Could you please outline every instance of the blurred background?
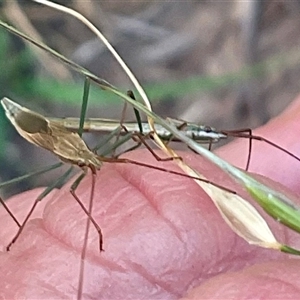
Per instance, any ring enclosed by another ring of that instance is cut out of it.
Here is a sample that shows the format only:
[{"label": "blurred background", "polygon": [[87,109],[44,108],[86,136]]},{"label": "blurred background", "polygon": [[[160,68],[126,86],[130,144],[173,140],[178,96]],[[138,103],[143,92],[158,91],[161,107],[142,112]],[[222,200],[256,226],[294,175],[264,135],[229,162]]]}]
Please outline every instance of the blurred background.
[{"label": "blurred background", "polygon": [[[103,32],[125,61],[145,88],[154,106],[154,111],[164,117],[168,116],[223,129],[253,128],[264,123],[282,111],[300,92],[300,1],[141,1],[64,0],[57,2],[73,8],[82,13]],[[29,108],[51,117],[79,116],[84,79],[48,55],[24,42],[0,27],[0,97],[6,96]],[[125,91],[132,88],[131,83],[107,50],[84,25],[72,17],[30,1],[1,0],[1,19],[41,41]],[[56,161],[55,157],[23,140],[8,122],[0,108],[0,142],[0,178],[2,182]],[[120,118],[123,103],[94,87],[91,92],[88,116],[93,117]],[[28,188],[37,183],[36,179],[13,188],[14,193]],[[47,184],[50,176],[39,176],[39,184]],[[7,191],[1,191],[2,195],[12,193]],[[129,114],[128,119],[133,121],[133,116]]]}]

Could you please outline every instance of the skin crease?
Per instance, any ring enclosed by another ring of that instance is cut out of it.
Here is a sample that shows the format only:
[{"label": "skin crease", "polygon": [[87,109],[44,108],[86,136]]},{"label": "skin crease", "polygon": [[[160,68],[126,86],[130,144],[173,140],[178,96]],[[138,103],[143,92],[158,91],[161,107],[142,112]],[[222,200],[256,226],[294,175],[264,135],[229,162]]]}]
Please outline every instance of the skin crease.
[{"label": "skin crease", "polygon": [[[106,164],[98,174],[95,191],[93,215],[103,231],[105,252],[99,253],[97,232],[91,225],[84,277],[83,299],[294,299],[299,298],[300,290],[299,270],[300,260],[296,257],[249,245],[229,229],[209,198],[192,180],[174,175],[128,165]],[[0,299],[76,299],[81,251],[86,221],[86,216],[68,192],[71,182],[59,191],[54,191],[40,203],[33,217],[10,252],[5,252],[4,248],[9,242],[16,230],[16,226],[4,210],[0,209],[0,244],[3,250],[0,254]],[[300,194],[299,176],[300,172],[300,163],[277,150],[260,142],[254,142],[250,171],[269,177],[287,187],[296,195]],[[255,132],[268,138],[300,156],[300,144],[298,134],[300,127],[300,97],[283,114]],[[187,162],[211,180],[231,188],[246,197],[244,192],[223,173],[193,153],[181,154]],[[224,147],[217,152],[224,158],[240,167],[245,167],[247,149],[245,140],[239,140]],[[22,221],[31,204],[42,189],[37,189],[12,197],[7,203],[18,219]],[[268,221],[278,240],[300,248],[300,237],[266,216]],[[173,163],[157,163],[148,151],[140,150],[127,154],[131,158],[177,170]],[[89,199],[91,175],[80,184],[76,193],[87,206]],[[283,189],[273,182],[273,186]]]}]

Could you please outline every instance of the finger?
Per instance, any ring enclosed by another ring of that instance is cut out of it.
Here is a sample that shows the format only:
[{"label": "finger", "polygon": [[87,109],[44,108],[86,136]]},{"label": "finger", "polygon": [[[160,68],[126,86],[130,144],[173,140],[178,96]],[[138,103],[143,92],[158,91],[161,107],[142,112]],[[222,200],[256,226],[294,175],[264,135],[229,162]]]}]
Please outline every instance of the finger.
[{"label": "finger", "polygon": [[298,259],[293,259],[291,260],[284,260],[270,263],[260,264],[247,268],[242,271],[229,273],[217,276],[205,282],[200,286],[192,290],[183,298],[180,300],[195,299],[276,299],[298,299],[300,286],[299,279],[299,271],[300,263]]},{"label": "finger", "polygon": [[[253,263],[263,260],[277,258],[276,253],[249,246],[234,235],[223,221],[207,196],[190,180],[151,171],[143,171],[135,167],[123,166],[100,172],[97,179],[97,197],[95,203],[94,215],[104,231],[105,253],[100,255],[98,251],[97,234],[92,230],[85,279],[85,291],[94,297],[109,296],[121,296],[125,293],[134,297],[149,296],[155,290],[157,295],[164,297],[177,297],[183,294],[190,286],[224,270],[236,270]],[[33,221],[24,233],[13,250],[2,262],[5,267],[15,271],[4,279],[4,287],[11,287],[8,283],[17,282],[24,293],[32,295],[45,295],[58,297],[62,295],[74,296],[78,279],[76,271],[79,267],[79,253],[81,248],[86,217],[65,188],[61,193],[46,206],[45,219]],[[226,185],[226,181],[219,172],[197,156],[190,156],[190,162],[212,171],[207,176]],[[89,198],[90,185],[88,177],[77,192],[81,199],[87,202]],[[37,287],[37,282],[44,283],[49,279],[49,272],[57,275],[46,288]],[[38,273],[38,277],[26,276],[21,280],[15,281],[30,269]],[[142,157],[144,161],[152,163],[151,157],[144,152],[135,153],[136,157]],[[41,261],[48,264],[46,269],[40,270]],[[14,264],[17,255],[21,263],[21,267]],[[27,263],[35,260],[35,266]],[[62,278],[70,278],[62,282]],[[28,277],[32,282],[28,284]]]},{"label": "finger", "polygon": [[[159,298],[181,297],[189,287],[225,270],[238,270],[248,264],[277,258],[279,254],[249,246],[235,235],[220,217],[218,212],[207,196],[192,180],[149,169],[144,169],[128,165],[105,166],[98,174],[93,215],[101,227],[104,234],[104,253],[99,253],[97,232],[92,227],[91,231],[84,280],[84,293],[94,298],[119,298],[123,295],[138,298],[145,296],[149,297],[154,294]],[[75,298],[78,280],[80,256],[86,221],[86,216],[69,193],[69,183],[47,203],[42,219],[36,219],[30,222],[11,251],[2,255],[0,263],[4,276],[0,282],[0,289],[13,298],[19,295],[29,295],[37,298],[42,296],[50,298]],[[200,157],[191,156],[187,159],[212,179],[227,185],[230,180]],[[91,178],[87,177],[76,192],[87,206],[89,199]],[[154,163],[153,157],[146,151],[138,151],[130,154],[130,158],[143,158],[143,162]],[[175,167],[170,163],[165,163],[166,168]]]},{"label": "finger", "polygon": [[[295,259],[285,260],[264,264],[257,264],[251,268],[246,268],[241,271],[220,275],[208,280],[188,293],[184,299],[270,299],[294,299],[298,297],[299,293],[300,284],[298,279],[299,261]],[[277,180],[287,186],[295,192],[299,192],[299,163],[279,151],[261,143],[262,142],[256,142],[252,155],[251,170]],[[255,130],[255,134],[264,136],[292,152],[297,155],[300,154],[298,134],[300,123],[299,119],[300,109],[300,96],[278,117],[270,121],[267,125]],[[245,146],[243,141],[236,141],[218,150],[218,153],[223,157],[241,167],[243,167],[244,159],[240,154],[244,152]],[[299,243],[298,235],[293,234],[293,242]]]}]

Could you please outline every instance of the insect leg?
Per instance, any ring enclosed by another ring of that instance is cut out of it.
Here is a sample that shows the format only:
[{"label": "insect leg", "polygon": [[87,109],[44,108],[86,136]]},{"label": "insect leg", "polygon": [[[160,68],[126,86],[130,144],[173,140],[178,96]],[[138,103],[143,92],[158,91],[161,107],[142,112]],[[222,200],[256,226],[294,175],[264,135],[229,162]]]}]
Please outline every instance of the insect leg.
[{"label": "insect leg", "polygon": [[5,202],[0,196],[0,202],[3,206],[6,211],[11,217],[18,226],[20,229],[21,225],[14,215],[13,214],[5,203]]},{"label": "insect leg", "polygon": [[[141,118],[139,111],[135,108],[133,108],[134,110],[135,115],[139,128],[140,133],[143,134],[143,128]],[[136,99],[132,90],[128,90],[127,93],[128,96],[134,100],[136,100]]]},{"label": "insect leg", "polygon": [[[233,137],[244,138],[248,138],[249,140],[249,153],[252,148],[252,140],[256,140],[264,142],[282,151],[288,155],[294,158],[299,161],[300,161],[300,158],[291,152],[282,147],[275,143],[261,136],[255,135],[252,134],[252,130],[250,129],[242,129],[242,130],[222,131],[223,133]],[[250,160],[250,155],[248,155],[248,159],[246,169],[247,171],[249,166]]]},{"label": "insect leg", "polygon": [[236,137],[241,137],[248,138],[249,140],[249,148],[246,165],[245,170],[248,171],[250,164],[252,149],[252,141],[253,137],[252,134],[252,130],[249,128],[244,128],[246,129],[234,130],[227,131],[223,131],[221,132],[229,136]]},{"label": "insect leg", "polygon": [[90,85],[90,79],[87,77],[85,77],[84,88],[82,104],[81,109],[80,117],[80,121],[79,126],[78,133],[80,137],[82,136],[84,124],[87,108],[88,100]]},{"label": "insect leg", "polygon": [[146,135],[142,135],[139,133],[137,132],[132,133],[132,139],[136,138],[145,146],[150,153],[154,156],[157,161],[173,161],[175,159],[183,159],[180,157],[172,157],[162,158],[156,154],[153,150],[148,144],[145,140],[147,137],[151,137],[151,131],[150,133]]},{"label": "insect leg", "polygon": [[[82,174],[75,180],[70,189],[70,192],[80,206],[93,224],[98,233],[99,237],[99,247],[100,251],[104,251],[103,246],[103,237],[102,232],[100,227],[94,219],[91,214],[86,208],[82,202],[79,198],[76,193],[76,190],[78,186],[87,173],[87,169],[84,169]],[[94,190],[95,180],[94,178],[93,180],[92,188],[92,192]],[[92,169],[93,175],[93,179],[94,177],[94,172]]]},{"label": "insect leg", "polygon": [[17,233],[7,247],[6,246],[7,251],[9,251],[12,245],[15,243],[22,232],[26,224],[30,218],[36,207],[38,203],[56,187],[63,183],[70,174],[73,168],[74,167],[70,167],[65,173],[56,180],[53,184],[48,187],[35,199],[34,203],[31,208],[22,224],[21,225]]},{"label": "insect leg", "polygon": [[213,182],[202,178],[191,176],[187,174],[167,169],[166,169],[156,166],[151,165],[133,160],[125,158],[112,158],[99,156],[99,159],[104,162],[113,163],[127,163],[144,167],[160,171],[167,173],[178,175],[180,176],[198,180],[210,184],[230,193],[235,194],[237,193],[235,191]]},{"label": "insect leg", "polygon": [[[95,188],[96,174],[96,170],[92,168],[91,167],[92,173],[92,183],[90,197],[89,206],[87,211],[88,215],[85,231],[83,245],[81,253],[80,269],[77,294],[77,298],[78,300],[82,298],[83,286],[84,272],[85,260],[87,248],[89,231],[90,227],[90,221],[94,222],[93,218],[91,217],[92,213],[94,194]],[[73,184],[71,188],[72,189],[73,187],[74,191],[73,197],[75,193],[75,190],[78,186],[80,182],[84,177],[87,173],[87,167],[84,171]],[[104,251],[102,245],[103,238],[102,235],[100,227],[99,227],[95,221],[95,223],[97,226],[96,228],[98,232],[100,240],[100,251]],[[75,198],[77,201],[76,197]]]},{"label": "insect leg", "polygon": [[[59,163],[47,167],[41,168],[41,169],[34,172],[31,172],[27,174],[21,176],[7,181],[2,183],[0,183],[0,188],[5,187],[18,182],[22,181],[31,177],[34,176],[42,174],[57,168],[61,166],[62,164],[63,163]],[[10,210],[2,198],[0,196],[0,202],[3,206],[4,208],[7,212],[12,218],[19,228],[21,227],[21,225]]]}]

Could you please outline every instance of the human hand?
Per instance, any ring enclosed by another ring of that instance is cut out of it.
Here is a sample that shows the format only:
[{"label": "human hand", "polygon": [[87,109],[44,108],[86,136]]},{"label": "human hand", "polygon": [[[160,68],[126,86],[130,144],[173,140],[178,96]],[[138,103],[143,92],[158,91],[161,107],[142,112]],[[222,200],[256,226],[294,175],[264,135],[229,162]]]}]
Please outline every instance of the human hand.
[{"label": "human hand", "polygon": [[[105,252],[99,254],[98,237],[95,229],[91,227],[84,277],[83,299],[176,299],[184,296],[190,299],[265,299],[298,298],[300,284],[298,278],[299,261],[287,255],[249,245],[230,230],[207,195],[190,179],[130,165],[106,165],[98,172],[93,214],[103,231]],[[80,259],[86,220],[86,216],[69,192],[70,183],[59,191],[55,191],[39,204],[34,216],[10,251],[0,253],[0,296],[4,299],[74,299],[77,293]],[[296,193],[300,192],[298,181],[300,173],[300,163],[280,152],[259,142],[254,142],[250,171],[254,171],[278,181],[287,186]],[[263,128],[257,130],[255,134],[260,134],[300,156],[300,144],[296,135],[300,126],[300,97],[285,113]],[[225,175],[199,156],[192,154],[184,154],[186,161],[214,182],[230,188],[239,189]],[[224,147],[218,151],[221,156],[241,167],[245,166],[247,154],[247,142],[243,140]],[[12,197],[8,204],[21,222],[41,188]],[[1,231],[0,242],[3,247],[7,245],[18,228],[2,208],[0,214]],[[300,247],[300,238],[267,217],[279,240]],[[128,153],[129,157],[151,164],[163,165],[166,169],[175,168],[172,163],[157,163],[149,153],[144,150]],[[77,194],[87,206],[89,199],[91,178],[89,175],[78,187]]]}]

